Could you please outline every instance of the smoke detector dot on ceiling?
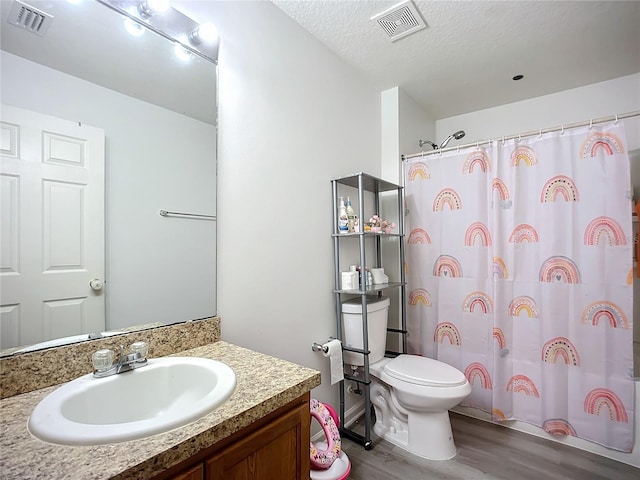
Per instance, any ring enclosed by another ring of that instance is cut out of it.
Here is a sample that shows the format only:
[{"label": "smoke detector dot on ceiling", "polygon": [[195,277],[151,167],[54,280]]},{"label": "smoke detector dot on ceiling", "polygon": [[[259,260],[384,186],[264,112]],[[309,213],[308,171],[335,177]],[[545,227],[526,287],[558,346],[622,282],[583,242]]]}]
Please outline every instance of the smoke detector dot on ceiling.
[{"label": "smoke detector dot on ceiling", "polygon": [[374,16],[370,20],[375,21],[380,25],[391,41],[395,41],[406,36],[426,28],[426,24],[419,12],[411,0],[406,0]]}]

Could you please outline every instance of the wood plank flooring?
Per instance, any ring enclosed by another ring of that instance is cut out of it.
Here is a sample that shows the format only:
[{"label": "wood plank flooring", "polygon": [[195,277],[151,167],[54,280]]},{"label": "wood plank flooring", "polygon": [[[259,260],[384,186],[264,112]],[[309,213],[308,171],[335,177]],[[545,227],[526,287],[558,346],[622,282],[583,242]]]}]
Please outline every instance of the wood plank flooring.
[{"label": "wood plank flooring", "polygon": [[343,447],[352,462],[351,480],[520,480],[640,480],[640,469],[597,455],[544,439],[451,412],[450,416],[458,453],[454,459],[446,461],[429,461],[408,453],[386,441],[375,438],[373,450],[367,451],[360,445],[343,438]]}]

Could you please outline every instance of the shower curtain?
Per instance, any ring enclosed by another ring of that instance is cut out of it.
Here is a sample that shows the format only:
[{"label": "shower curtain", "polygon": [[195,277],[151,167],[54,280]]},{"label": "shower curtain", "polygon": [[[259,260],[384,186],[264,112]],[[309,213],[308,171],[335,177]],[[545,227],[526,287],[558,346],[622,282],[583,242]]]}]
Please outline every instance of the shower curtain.
[{"label": "shower curtain", "polygon": [[632,255],[630,167],[622,121],[602,126],[584,127],[520,139],[494,141],[486,148],[476,147],[418,157],[404,162],[407,243],[405,268],[407,272],[409,352],[436,358],[463,371],[472,386],[472,394],[461,403],[490,413],[495,421],[520,420],[540,427],[550,434],[575,436],[629,453],[633,447],[634,401],[632,335]]}]

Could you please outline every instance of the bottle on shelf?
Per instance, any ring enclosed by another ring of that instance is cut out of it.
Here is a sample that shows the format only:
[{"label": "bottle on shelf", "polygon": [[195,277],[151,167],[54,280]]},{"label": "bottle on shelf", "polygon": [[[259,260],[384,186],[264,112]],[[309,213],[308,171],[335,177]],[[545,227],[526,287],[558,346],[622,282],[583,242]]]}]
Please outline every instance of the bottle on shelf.
[{"label": "bottle on shelf", "polygon": [[372,273],[370,272],[368,267],[364,268],[358,266],[354,268],[356,268],[358,275],[358,282],[359,288],[363,288],[369,287],[373,284],[373,280]]},{"label": "bottle on shelf", "polygon": [[351,205],[351,201],[349,197],[347,197],[346,206],[346,211],[348,222],[348,232],[350,233],[354,233],[355,231],[355,225],[356,219],[355,212]]},{"label": "bottle on shelf", "polygon": [[340,234],[348,233],[348,221],[347,212],[344,200],[344,197],[339,197],[338,206],[338,230]]}]

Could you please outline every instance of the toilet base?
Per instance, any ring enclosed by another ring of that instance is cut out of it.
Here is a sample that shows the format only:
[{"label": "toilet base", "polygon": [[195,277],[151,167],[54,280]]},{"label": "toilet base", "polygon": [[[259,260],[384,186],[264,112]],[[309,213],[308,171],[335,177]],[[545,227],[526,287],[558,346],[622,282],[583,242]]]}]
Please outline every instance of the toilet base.
[{"label": "toilet base", "polygon": [[422,458],[433,460],[448,460],[456,456],[457,450],[454,442],[448,410],[443,412],[408,412],[408,424],[411,428],[393,428],[378,422],[374,425],[374,431],[378,436],[407,451]]}]

